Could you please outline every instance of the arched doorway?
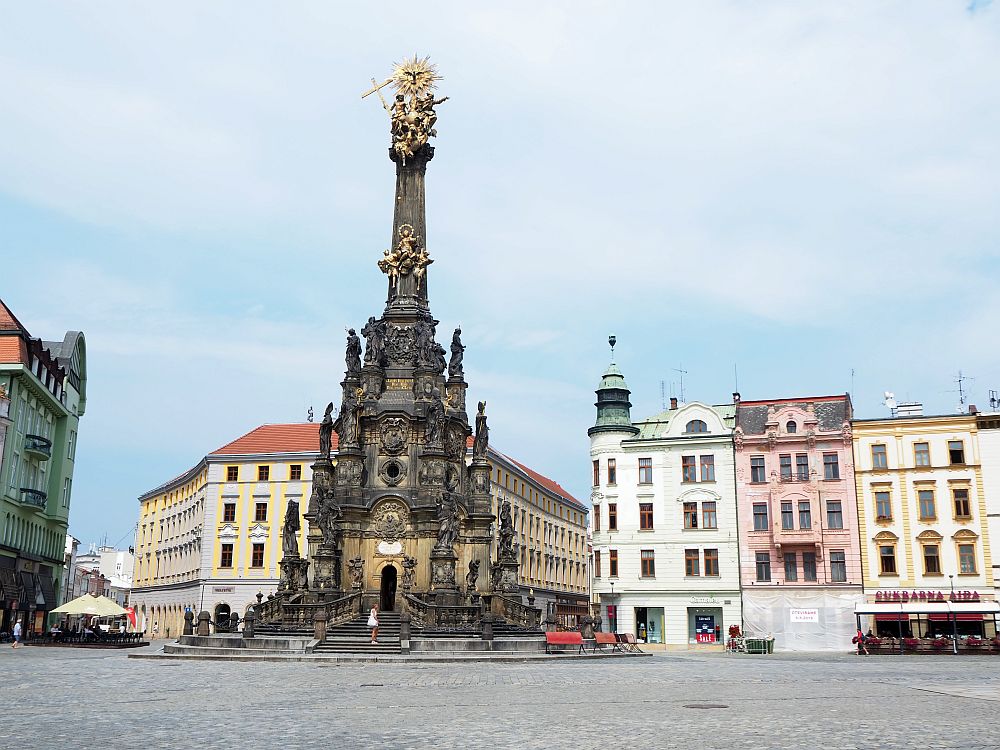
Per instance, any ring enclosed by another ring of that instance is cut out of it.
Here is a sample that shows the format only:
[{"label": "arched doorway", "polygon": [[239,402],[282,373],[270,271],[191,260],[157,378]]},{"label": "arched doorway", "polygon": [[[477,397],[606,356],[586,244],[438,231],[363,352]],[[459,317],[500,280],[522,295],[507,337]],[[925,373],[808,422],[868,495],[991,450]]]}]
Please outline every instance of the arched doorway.
[{"label": "arched doorway", "polygon": [[397,570],[393,565],[389,564],[384,566],[381,572],[380,603],[380,610],[385,611],[393,611],[394,609],[397,587]]},{"label": "arched doorway", "polygon": [[229,622],[231,615],[231,606],[225,603],[220,603],[215,607],[214,614],[214,621],[216,624],[216,632],[228,632],[229,628]]}]

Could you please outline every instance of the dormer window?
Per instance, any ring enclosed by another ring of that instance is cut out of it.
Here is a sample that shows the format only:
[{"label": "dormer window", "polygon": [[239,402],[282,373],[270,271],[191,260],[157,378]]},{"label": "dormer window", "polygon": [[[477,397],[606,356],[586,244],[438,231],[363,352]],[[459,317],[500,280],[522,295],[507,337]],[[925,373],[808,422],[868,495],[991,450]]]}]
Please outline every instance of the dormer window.
[{"label": "dormer window", "polygon": [[692,420],[687,423],[685,430],[686,433],[707,433],[708,431],[707,424],[701,420]]},{"label": "dormer window", "polygon": [[786,423],[786,432],[791,434],[797,432],[797,423],[793,420],[791,420]]}]

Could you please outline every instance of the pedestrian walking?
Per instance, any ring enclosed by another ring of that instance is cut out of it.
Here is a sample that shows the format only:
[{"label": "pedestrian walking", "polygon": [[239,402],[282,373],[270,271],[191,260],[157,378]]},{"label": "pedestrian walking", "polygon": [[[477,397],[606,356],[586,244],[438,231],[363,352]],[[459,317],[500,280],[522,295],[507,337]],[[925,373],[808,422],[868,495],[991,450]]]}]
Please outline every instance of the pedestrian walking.
[{"label": "pedestrian walking", "polygon": [[377,644],[378,631],[379,627],[378,611],[377,604],[372,606],[368,619],[367,626],[372,629],[371,636],[371,644]]},{"label": "pedestrian walking", "polygon": [[858,655],[870,655],[866,645],[866,637],[860,627],[859,627],[853,640],[857,645],[857,651]]},{"label": "pedestrian walking", "polygon": [[13,627],[13,641],[12,648],[17,648],[21,645],[22,631],[22,626],[21,621],[19,618],[15,623]]}]

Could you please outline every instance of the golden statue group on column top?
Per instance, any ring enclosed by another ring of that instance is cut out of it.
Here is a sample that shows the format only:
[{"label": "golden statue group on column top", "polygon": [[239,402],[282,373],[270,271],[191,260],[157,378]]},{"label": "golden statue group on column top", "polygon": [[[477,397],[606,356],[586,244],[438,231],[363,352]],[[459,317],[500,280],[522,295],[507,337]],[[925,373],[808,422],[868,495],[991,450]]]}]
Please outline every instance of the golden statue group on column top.
[{"label": "golden statue group on column top", "polygon": [[[372,78],[372,88],[363,94],[362,98],[376,92],[389,115],[393,151],[404,164],[433,136],[437,135],[435,128],[437,117],[434,107],[446,101],[448,97],[437,99],[432,91],[440,78],[434,65],[426,58],[414,56],[394,65],[392,76],[379,84]],[[393,102],[390,106],[382,96],[381,89],[390,84],[397,90]]]}]

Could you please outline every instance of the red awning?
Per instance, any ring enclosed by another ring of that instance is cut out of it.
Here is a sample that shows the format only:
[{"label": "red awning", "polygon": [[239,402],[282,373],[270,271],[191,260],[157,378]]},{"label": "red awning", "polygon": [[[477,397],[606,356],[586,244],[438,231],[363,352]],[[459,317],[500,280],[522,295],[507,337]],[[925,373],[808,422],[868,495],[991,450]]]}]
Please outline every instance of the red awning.
[{"label": "red awning", "polygon": [[[955,613],[954,618],[958,621],[981,621],[984,619],[982,613]],[[950,615],[941,613],[933,613],[928,615],[928,619],[932,621],[950,621]]]}]

